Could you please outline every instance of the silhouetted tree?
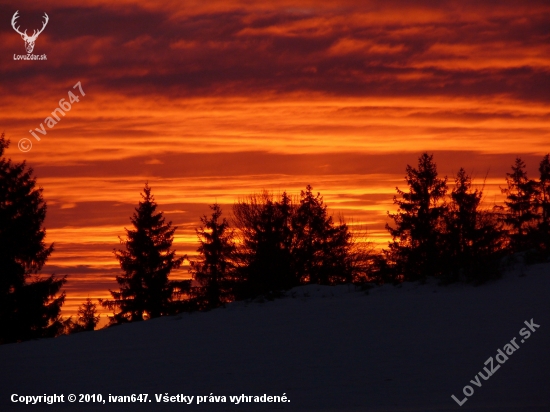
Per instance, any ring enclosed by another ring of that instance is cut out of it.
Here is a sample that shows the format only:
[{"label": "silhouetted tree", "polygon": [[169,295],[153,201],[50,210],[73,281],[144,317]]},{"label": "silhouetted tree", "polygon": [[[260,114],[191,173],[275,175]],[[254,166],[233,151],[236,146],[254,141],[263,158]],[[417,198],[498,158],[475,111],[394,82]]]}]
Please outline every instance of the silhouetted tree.
[{"label": "silhouetted tree", "polygon": [[137,321],[174,313],[174,297],[175,287],[185,288],[184,282],[169,282],[169,273],[181,265],[183,257],[177,258],[172,246],[174,233],[177,227],[173,227],[171,222],[166,223],[162,212],[157,212],[157,207],[148,184],[146,184],[142,198],[131,219],[134,229],[126,229],[127,239],[119,241],[125,246],[125,250],[115,250],[114,253],[124,273],[115,278],[120,286],[120,291],[110,291],[113,299],[102,301],[102,305],[114,311],[118,310],[111,319],[111,323],[116,324],[131,321]]},{"label": "silhouetted tree", "polygon": [[540,176],[539,181],[539,196],[540,216],[540,220],[544,227],[548,229],[550,226],[550,154],[546,154],[540,164],[539,167]]},{"label": "silhouetted tree", "polygon": [[53,244],[48,246],[44,242],[46,231],[42,225],[46,215],[46,205],[42,196],[42,188],[36,188],[36,179],[31,168],[27,168],[25,162],[13,163],[4,157],[4,152],[8,147],[10,142],[1,134],[0,139],[0,343],[8,343],[43,337],[52,337],[62,333],[64,326],[60,313],[65,294],[58,294],[66,279],[52,276],[38,279],[35,275],[40,271],[53,250]]},{"label": "silhouetted tree", "polygon": [[418,160],[418,169],[407,165],[405,178],[409,188],[408,193],[396,188],[401,200],[394,196],[394,204],[398,205],[398,212],[394,214],[388,213],[389,217],[395,221],[395,229],[386,223],[386,228],[394,239],[389,245],[389,250],[384,251],[390,265],[395,271],[396,278],[408,281],[424,280],[429,276],[436,276],[441,273],[442,267],[440,244],[442,243],[443,223],[443,217],[446,209],[445,200],[447,188],[446,177],[442,179],[438,177],[436,166],[433,160],[433,155],[423,153]]},{"label": "silhouetted tree", "polygon": [[280,201],[273,200],[273,196],[266,192],[259,195],[254,195],[245,200],[236,203],[233,208],[234,220],[241,240],[238,254],[239,264],[237,275],[240,280],[237,290],[237,298],[249,298],[261,295],[272,297],[299,284],[300,277],[296,275],[293,260],[294,236],[291,219],[296,209],[287,193],[283,193]]},{"label": "silhouetted tree", "polygon": [[338,224],[334,223],[320,194],[314,195],[309,184],[305,191],[301,191],[299,201],[295,202],[284,192],[279,201],[274,200],[272,195],[266,192],[260,195],[255,195],[236,204],[233,211],[240,238],[239,247],[239,267],[237,272],[241,282],[238,296],[243,297],[252,297],[262,295],[269,297],[277,296],[283,291],[303,283],[332,284],[343,282],[364,281],[366,264],[366,249],[356,242],[347,225],[342,221]]},{"label": "silhouetted tree", "polygon": [[235,246],[233,239],[233,234],[226,219],[221,217],[222,211],[218,203],[211,206],[212,214],[209,218],[205,216],[201,217],[202,226],[196,230],[200,245],[198,251],[201,259],[197,261],[191,261],[190,271],[194,279],[201,285],[194,288],[194,295],[200,309],[209,309],[217,307],[233,299],[234,274],[235,268],[234,262]]},{"label": "silhouetted tree", "polygon": [[471,178],[467,175],[462,167],[456,176],[455,185],[451,194],[451,200],[445,213],[446,233],[445,240],[441,247],[444,251],[447,264],[447,281],[454,281],[459,279],[459,275],[463,274],[466,280],[481,282],[490,278],[498,277],[500,273],[498,259],[503,248],[504,237],[500,222],[491,212],[479,209],[483,194],[482,190],[472,188]]},{"label": "silhouetted tree", "polygon": [[478,216],[478,210],[482,196],[482,192],[476,189],[472,190],[471,183],[471,179],[462,167],[459,171],[455,180],[455,186],[451,194],[451,201],[449,205],[448,220],[448,229],[450,234],[449,238],[451,249],[456,252],[457,257],[470,255],[476,235]]},{"label": "silhouetted tree", "polygon": [[93,331],[97,325],[100,319],[100,315],[97,315],[96,304],[92,302],[91,298],[87,298],[85,302],[79,307],[78,312],[78,318],[77,322],[71,325],[69,333],[74,333],[86,331]]},{"label": "silhouetted tree", "polygon": [[537,185],[536,204],[535,206],[537,214],[537,226],[533,231],[533,236],[536,247],[542,258],[546,258],[550,253],[550,155],[546,154],[540,163],[539,168],[539,181],[535,184]]},{"label": "silhouetted tree", "polygon": [[521,251],[533,247],[533,242],[530,234],[537,218],[536,209],[537,187],[536,182],[528,178],[525,169],[525,163],[518,157],[512,167],[512,172],[507,174],[506,180],[507,184],[507,188],[501,188],[502,193],[506,195],[506,202],[507,210],[504,220],[508,228],[510,240],[510,247],[513,252]]},{"label": "silhouetted tree", "polygon": [[326,285],[353,281],[353,269],[351,265],[352,237],[347,225],[342,221],[338,224],[334,223],[332,217],[328,215],[327,208],[320,193],[313,195],[312,188],[309,184],[305,191],[301,191],[300,201],[292,220],[292,225],[295,236],[295,245],[293,251],[293,257],[295,261],[295,266],[301,274],[302,283],[313,283]]}]

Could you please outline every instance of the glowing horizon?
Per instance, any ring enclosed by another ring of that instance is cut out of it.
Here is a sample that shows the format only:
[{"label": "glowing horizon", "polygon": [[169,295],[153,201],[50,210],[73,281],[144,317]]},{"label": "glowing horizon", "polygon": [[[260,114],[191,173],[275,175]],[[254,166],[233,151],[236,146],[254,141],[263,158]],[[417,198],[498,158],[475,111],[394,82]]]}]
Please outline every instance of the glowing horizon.
[{"label": "glowing horizon", "polygon": [[[20,28],[39,28],[44,11],[50,20],[36,42],[34,54],[48,54],[45,61],[12,60],[12,55],[25,53],[23,41],[6,20],[0,28],[1,51],[8,57],[0,62],[2,127],[11,143],[6,156],[32,166],[49,208],[46,220],[47,240],[56,246],[42,274],[68,275],[63,316],[73,315],[85,296],[106,297],[120,268],[112,253],[138,202],[144,184],[148,180],[160,209],[178,228],[174,245],[178,253],[192,255],[196,249],[194,229],[210,203],[219,202],[228,216],[237,199],[265,190],[298,194],[308,184],[322,194],[331,212],[368,231],[369,238],[381,248],[389,238],[384,228],[397,185],[403,189],[406,164],[415,165],[421,152],[433,153],[441,176],[448,176],[450,188],[458,168],[463,167],[484,190],[486,207],[502,201],[500,189],[516,155],[525,159],[530,177],[537,177],[538,162],[550,151],[550,116],[548,86],[550,78],[550,6],[541,0],[525,4],[509,1],[491,4],[445,0],[434,6],[432,1],[373,0],[358,4],[350,0],[323,2],[285,0],[276,4],[240,0],[200,2],[109,2],[103,0],[67,1],[59,6],[40,0],[19,9]],[[39,127],[79,80],[85,93],[38,141],[28,132]],[[24,154],[16,146],[24,138],[31,140],[33,148]],[[16,11],[4,6],[6,17]],[[177,275],[186,276],[185,266]]]}]

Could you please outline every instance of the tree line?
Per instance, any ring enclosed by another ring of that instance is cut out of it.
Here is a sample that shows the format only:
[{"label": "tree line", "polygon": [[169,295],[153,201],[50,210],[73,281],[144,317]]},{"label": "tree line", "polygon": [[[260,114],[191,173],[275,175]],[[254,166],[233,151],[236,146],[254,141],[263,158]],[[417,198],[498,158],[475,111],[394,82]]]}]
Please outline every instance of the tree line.
[{"label": "tree line", "polygon": [[114,251],[124,273],[116,278],[121,289],[111,292],[111,299],[100,301],[103,306],[115,311],[110,322],[116,324],[140,320],[183,311],[212,309],[234,300],[252,299],[260,295],[271,300],[290,288],[306,283],[331,284],[366,281],[369,267],[366,263],[371,256],[367,246],[356,241],[347,224],[343,221],[335,222],[329,213],[320,194],[314,194],[310,185],[294,200],[285,192],[278,199],[266,191],[235,203],[233,208],[232,225],[223,215],[219,204],[210,205],[211,215],[201,217],[201,224],[196,230],[199,243],[198,258],[190,260],[189,271],[193,280],[181,281],[170,281],[167,274],[179,267],[188,256],[176,257],[172,245],[175,228],[159,213],[150,187],[146,184],[140,201],[131,220],[133,229],[126,229],[126,239],[122,240],[123,249]]},{"label": "tree line", "polygon": [[454,184],[449,192],[447,177],[439,177],[432,155],[425,153],[419,157],[417,168],[407,166],[405,179],[409,187],[407,192],[396,188],[398,195],[393,198],[398,208],[396,213],[388,213],[395,225],[385,225],[392,237],[388,249],[384,250],[380,274],[383,281],[424,281],[431,276],[441,278],[445,283],[462,279],[479,283],[500,276],[502,257],[523,251],[528,262],[545,261],[550,255],[550,162],[548,153],[539,164],[539,180],[528,179],[526,165],[520,158],[516,159],[511,171],[506,174],[506,185],[500,189],[507,196],[504,205],[496,205],[491,208],[482,208],[483,188],[474,188],[470,177],[462,167],[454,179]]},{"label": "tree line", "polygon": [[[416,167],[407,165],[405,178],[407,190],[396,189],[396,212],[387,214],[391,222],[385,226],[392,238],[387,247],[378,253],[367,241],[364,234],[355,231],[341,218],[336,221],[330,214],[322,196],[308,185],[298,196],[292,197],[285,192],[277,196],[267,192],[252,195],[235,203],[226,218],[219,204],[210,205],[211,213],[202,217],[196,230],[198,241],[197,257],[178,256],[172,246],[176,227],[159,211],[150,187],[146,184],[120,248],[113,252],[121,267],[121,274],[116,277],[119,289],[110,291],[111,298],[99,301],[102,306],[111,310],[110,326],[183,312],[213,309],[232,301],[258,298],[274,299],[295,286],[306,284],[334,285],[344,283],[399,283],[405,281],[424,281],[429,277],[435,277],[446,283],[461,281],[480,283],[500,276],[503,257],[522,251],[528,261],[544,261],[550,257],[550,160],[547,154],[540,163],[538,180],[528,179],[525,163],[518,157],[506,177],[506,186],[501,188],[506,197],[506,203],[488,208],[483,206],[483,188],[474,188],[471,177],[461,168],[450,185],[446,177],[439,177],[433,156],[423,152]],[[53,250],[53,244],[45,245],[43,223],[46,213],[46,205],[31,168],[5,158],[4,153],[10,142],[1,135],[0,144],[0,344],[95,329],[99,320],[96,304],[88,298],[79,309],[76,321],[60,318],[65,295],[61,290],[67,277],[37,276]],[[169,274],[180,266],[189,259],[190,280],[171,280]]]}]

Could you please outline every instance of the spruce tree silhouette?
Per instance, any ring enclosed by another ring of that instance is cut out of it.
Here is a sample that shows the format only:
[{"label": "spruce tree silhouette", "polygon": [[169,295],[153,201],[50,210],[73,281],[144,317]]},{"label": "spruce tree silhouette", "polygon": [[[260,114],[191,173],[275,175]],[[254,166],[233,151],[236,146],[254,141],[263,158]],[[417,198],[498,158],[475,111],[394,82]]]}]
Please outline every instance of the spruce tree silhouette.
[{"label": "spruce tree silhouette", "polygon": [[546,154],[540,163],[539,170],[540,176],[538,184],[538,197],[539,219],[537,243],[539,249],[546,257],[550,256],[550,154]]},{"label": "spruce tree silhouette", "polygon": [[528,178],[525,168],[525,163],[518,157],[512,167],[512,172],[507,174],[506,180],[507,184],[507,188],[501,188],[502,193],[506,195],[506,199],[507,212],[505,216],[504,221],[508,227],[510,242],[510,248],[512,252],[527,250],[534,246],[531,234],[533,228],[536,224],[537,216],[536,209],[537,185],[535,181]]},{"label": "spruce tree silhouette", "polygon": [[442,241],[443,223],[442,219],[446,210],[445,199],[447,188],[447,178],[438,178],[436,165],[433,160],[433,155],[423,153],[418,160],[418,169],[407,165],[405,178],[409,188],[408,193],[396,188],[401,200],[394,196],[394,204],[398,205],[398,212],[394,214],[388,212],[388,216],[395,221],[395,229],[386,223],[386,227],[393,239],[389,246],[389,250],[384,250],[385,255],[397,278],[408,281],[424,280],[429,276],[438,276],[442,270],[442,258],[439,245]]},{"label": "spruce tree silhouette", "polygon": [[238,297],[251,298],[260,295],[270,298],[278,296],[284,291],[302,283],[331,284],[354,281],[360,277],[355,275],[365,271],[365,249],[354,243],[354,238],[343,221],[336,225],[328,212],[320,193],[313,194],[312,187],[308,185],[305,191],[301,191],[299,202],[293,202],[286,192],[282,194],[280,201],[275,201],[272,195],[266,192],[236,203],[233,210],[236,225],[240,239],[238,251],[239,265],[237,272],[240,282]]},{"label": "spruce tree silhouette", "polygon": [[10,143],[2,134],[0,138],[0,343],[9,343],[36,338],[56,336],[63,331],[64,324],[60,317],[61,307],[64,301],[64,292],[57,296],[66,279],[52,276],[38,279],[35,275],[40,271],[53,250],[53,244],[48,246],[43,242],[47,231],[42,227],[46,214],[46,205],[42,196],[42,188],[36,188],[36,179],[31,168],[27,168],[25,162],[13,163],[3,155]]},{"label": "spruce tree silhouette", "polygon": [[234,261],[235,245],[233,239],[233,233],[229,228],[229,224],[225,218],[221,219],[222,211],[217,203],[209,207],[213,210],[211,217],[204,216],[201,218],[202,226],[196,230],[200,244],[198,250],[201,260],[191,261],[190,271],[194,280],[201,285],[194,288],[193,295],[198,304],[199,309],[210,309],[218,307],[233,299],[234,272],[235,268]]},{"label": "spruce tree silhouette", "polygon": [[97,315],[96,308],[96,304],[92,302],[91,298],[87,298],[85,302],[79,307],[78,314],[78,318],[77,322],[73,324],[70,328],[69,333],[76,333],[86,331],[93,331],[97,325],[100,319],[100,315]]},{"label": "spruce tree silhouette", "polygon": [[450,234],[450,240],[453,252],[458,256],[458,261],[464,256],[470,255],[472,244],[476,236],[477,219],[478,211],[482,196],[482,192],[476,189],[472,190],[471,178],[466,173],[462,167],[458,173],[455,180],[455,186],[451,194],[451,202],[449,206],[448,221],[447,223]]},{"label": "spruce tree silhouette", "polygon": [[184,257],[177,258],[172,246],[174,233],[177,227],[173,227],[171,222],[166,223],[162,212],[157,212],[157,207],[148,184],[146,184],[142,198],[131,219],[134,229],[126,229],[127,239],[120,240],[127,250],[115,250],[114,253],[124,273],[115,278],[120,286],[120,291],[110,291],[113,299],[101,301],[102,305],[114,311],[118,310],[111,319],[111,324],[116,324],[153,318],[173,313],[175,309],[174,295],[176,287],[182,289],[190,282],[169,282],[169,273],[180,266]]},{"label": "spruce tree silhouette", "polygon": [[353,270],[350,257],[352,248],[352,237],[346,224],[342,222],[335,224],[332,217],[328,215],[327,208],[320,193],[313,194],[312,187],[308,185],[305,191],[301,191],[300,202],[292,219],[292,225],[295,236],[295,243],[293,254],[295,267],[301,272],[303,283],[311,283],[327,285],[353,281]]},{"label": "spruce tree silhouette", "polygon": [[539,168],[540,177],[538,182],[539,190],[538,189],[539,196],[538,205],[540,209],[540,221],[544,231],[550,232],[550,154],[546,154],[540,163]]},{"label": "spruce tree silhouette", "polygon": [[234,205],[233,210],[234,219],[240,238],[238,253],[239,266],[237,272],[239,283],[236,290],[237,298],[251,298],[261,295],[270,298],[280,295],[284,291],[300,284],[300,279],[293,264],[294,235],[291,221],[296,209],[286,192],[282,194],[280,201],[275,201],[272,195],[265,191],[260,194],[250,196]]},{"label": "spruce tree silhouette", "polygon": [[446,235],[440,249],[444,251],[448,269],[446,282],[458,281],[460,273],[464,276],[465,280],[479,282],[496,277],[500,274],[499,269],[498,259],[502,253],[504,239],[502,225],[491,212],[483,210],[480,207],[484,191],[472,188],[472,181],[462,167],[457,174],[448,209],[445,215]]}]

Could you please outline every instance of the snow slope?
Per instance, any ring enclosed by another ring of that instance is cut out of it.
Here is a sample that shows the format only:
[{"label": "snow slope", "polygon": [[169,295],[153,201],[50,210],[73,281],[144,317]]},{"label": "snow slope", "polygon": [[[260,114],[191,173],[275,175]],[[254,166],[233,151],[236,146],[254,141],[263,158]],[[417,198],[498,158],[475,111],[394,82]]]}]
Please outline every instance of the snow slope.
[{"label": "snow slope", "polygon": [[[550,411],[550,263],[507,273],[502,280],[477,287],[468,285],[436,286],[433,282],[426,285],[408,284],[398,287],[388,285],[372,289],[367,295],[351,286],[327,287],[310,286],[293,289],[286,298],[271,302],[233,303],[224,308],[204,313],[186,314],[53,339],[0,346],[0,411],[252,411],[277,410],[300,411]],[[519,347],[492,376],[478,387],[471,383],[486,361],[515,337]],[[115,395],[148,394],[148,403],[67,403],[67,394]],[[227,403],[167,403],[156,403],[155,394],[227,396]],[[28,405],[10,402],[11,395],[41,395],[64,394],[65,403]],[[229,395],[288,395],[289,403],[230,403]],[[531,318],[540,327],[521,344],[519,332]],[[462,389],[469,384],[475,392],[461,407],[450,397],[454,394],[461,401],[464,397]]]}]

